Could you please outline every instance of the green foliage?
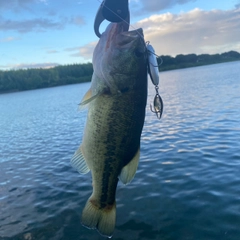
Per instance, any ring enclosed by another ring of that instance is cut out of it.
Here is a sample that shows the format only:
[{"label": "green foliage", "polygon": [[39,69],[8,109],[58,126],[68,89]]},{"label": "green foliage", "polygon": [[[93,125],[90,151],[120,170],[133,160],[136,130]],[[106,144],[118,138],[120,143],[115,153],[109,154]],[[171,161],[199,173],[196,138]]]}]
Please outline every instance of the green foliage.
[{"label": "green foliage", "polygon": [[185,55],[181,54],[176,56],[175,58],[170,56],[161,56],[158,58],[158,62],[160,65],[161,61],[163,63],[159,66],[159,70],[163,71],[168,70],[183,68],[212,64],[225,62],[232,61],[240,60],[240,53],[239,53],[235,51],[229,51],[231,52],[227,52],[220,54],[213,54],[215,55],[203,54],[200,55],[192,54]]},{"label": "green foliage", "polygon": [[0,93],[3,92],[21,91],[26,90],[36,89],[56,86],[70,84],[80,83],[90,81],[93,72],[93,68],[91,62],[86,64],[76,64],[61,66],[57,66],[53,68],[45,69],[25,69],[4,71],[0,71]]}]

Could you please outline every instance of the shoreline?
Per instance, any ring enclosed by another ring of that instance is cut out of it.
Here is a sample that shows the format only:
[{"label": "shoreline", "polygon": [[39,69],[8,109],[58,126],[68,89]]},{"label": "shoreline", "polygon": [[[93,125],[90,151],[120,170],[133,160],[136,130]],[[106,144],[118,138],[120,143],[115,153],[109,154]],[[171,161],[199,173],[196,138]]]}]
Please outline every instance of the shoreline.
[{"label": "shoreline", "polygon": [[[87,82],[91,82],[91,78],[92,74],[87,76],[81,76],[71,81],[67,81],[51,82],[51,79],[46,85],[42,86],[38,86],[34,88],[18,89],[17,88],[4,90],[2,92],[0,89],[0,94],[4,94],[20,92],[26,91],[33,90],[48,88],[60,86],[76,84]],[[159,67],[160,70],[159,73],[169,71],[183,69],[211,65],[224,63],[240,61],[240,59],[235,59],[237,60],[229,60],[216,62],[208,63],[200,63],[196,64],[192,63],[184,63],[176,65],[169,65],[171,64],[164,66],[163,64],[165,63],[162,63]],[[35,69],[31,69],[25,70],[21,69],[19,70],[13,70],[16,71],[34,71]],[[45,69],[36,69],[38,72],[45,71]],[[82,63],[78,65],[82,66]],[[68,75],[66,78],[70,78]],[[164,57],[160,57],[158,58],[162,58]],[[72,65],[67,65],[70,66]],[[67,66],[62,66],[65,67]]]}]

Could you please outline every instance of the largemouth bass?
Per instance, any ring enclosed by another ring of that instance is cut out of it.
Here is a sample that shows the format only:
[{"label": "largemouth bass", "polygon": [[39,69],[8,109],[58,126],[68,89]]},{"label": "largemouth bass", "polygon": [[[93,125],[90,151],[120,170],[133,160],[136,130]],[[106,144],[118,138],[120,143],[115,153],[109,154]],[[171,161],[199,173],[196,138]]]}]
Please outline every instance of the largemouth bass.
[{"label": "largemouth bass", "polygon": [[101,37],[93,53],[93,64],[94,72],[92,78],[90,90],[85,95],[79,106],[88,106],[88,114],[82,142],[79,148],[75,153],[71,160],[72,165],[81,173],[86,173],[91,169],[93,188],[92,196],[88,200],[82,214],[82,224],[89,228],[95,228],[104,236],[111,237],[115,228],[116,214],[116,208],[115,195],[119,178],[125,184],[129,183],[133,178],[136,172],[139,160],[140,152],[140,139],[145,117],[145,111],[147,96],[147,51],[143,36],[142,29],[126,32],[123,31],[122,23],[111,23]]}]

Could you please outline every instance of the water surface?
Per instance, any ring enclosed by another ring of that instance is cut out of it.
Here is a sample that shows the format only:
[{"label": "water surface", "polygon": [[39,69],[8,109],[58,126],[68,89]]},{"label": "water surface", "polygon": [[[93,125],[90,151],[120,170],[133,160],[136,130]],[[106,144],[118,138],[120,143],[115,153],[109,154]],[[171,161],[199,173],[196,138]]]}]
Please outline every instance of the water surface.
[{"label": "water surface", "polygon": [[[125,239],[198,240],[240,239],[240,71],[240,62],[234,62],[160,73],[160,92],[164,102],[163,118],[159,121],[147,106],[145,124],[142,135],[140,164],[134,180],[127,186],[120,184],[117,191],[117,221],[113,239],[120,240]],[[39,240],[60,239],[78,240],[83,239],[102,239],[96,231],[86,229],[80,225],[80,215],[87,199],[91,193],[91,174],[79,175],[70,165],[69,160],[81,141],[87,111],[78,112],[77,107],[82,97],[89,87],[89,83],[67,86],[0,95],[0,239],[35,239]],[[149,104],[154,99],[154,88],[149,81]]]}]

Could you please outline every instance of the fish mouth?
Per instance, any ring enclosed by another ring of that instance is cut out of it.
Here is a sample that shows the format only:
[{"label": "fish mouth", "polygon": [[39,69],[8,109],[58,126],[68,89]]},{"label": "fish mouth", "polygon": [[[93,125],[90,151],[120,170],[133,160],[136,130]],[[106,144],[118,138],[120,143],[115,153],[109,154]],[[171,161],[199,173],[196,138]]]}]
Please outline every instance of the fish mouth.
[{"label": "fish mouth", "polygon": [[116,34],[116,42],[119,47],[124,46],[134,42],[139,42],[139,41],[144,43],[144,45],[145,45],[143,33],[143,29],[142,28],[138,28],[140,29],[137,29],[129,31],[123,31]]},{"label": "fish mouth", "polygon": [[107,40],[107,42],[111,42],[111,41],[115,42],[116,45],[120,47],[132,42],[137,41],[139,40],[137,39],[142,39],[143,43],[144,41],[143,30],[144,29],[140,28],[129,31],[127,31],[124,21],[119,23],[111,23],[106,30]]},{"label": "fish mouth", "polygon": [[136,29],[131,31],[124,31],[118,34],[119,36],[117,37],[130,38],[143,38],[143,30],[142,28],[138,28],[140,29]]}]

